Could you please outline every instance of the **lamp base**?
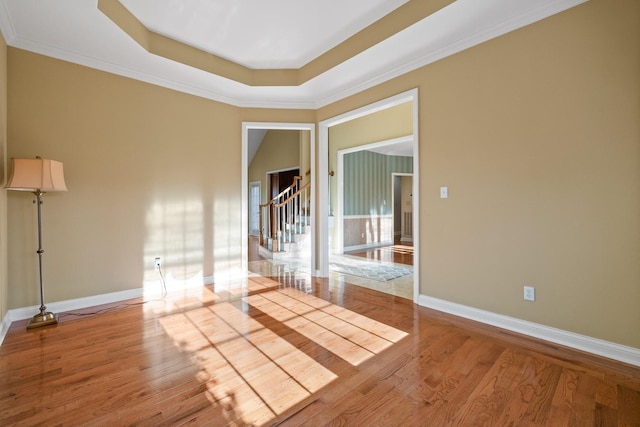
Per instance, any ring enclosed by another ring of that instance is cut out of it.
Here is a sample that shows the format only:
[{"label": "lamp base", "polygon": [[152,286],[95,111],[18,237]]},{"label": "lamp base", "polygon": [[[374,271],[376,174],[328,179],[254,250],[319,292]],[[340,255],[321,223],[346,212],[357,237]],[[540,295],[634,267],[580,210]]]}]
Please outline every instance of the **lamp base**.
[{"label": "lamp base", "polygon": [[42,312],[32,317],[26,329],[31,329],[45,326],[57,324],[58,322],[58,315],[50,312]]}]

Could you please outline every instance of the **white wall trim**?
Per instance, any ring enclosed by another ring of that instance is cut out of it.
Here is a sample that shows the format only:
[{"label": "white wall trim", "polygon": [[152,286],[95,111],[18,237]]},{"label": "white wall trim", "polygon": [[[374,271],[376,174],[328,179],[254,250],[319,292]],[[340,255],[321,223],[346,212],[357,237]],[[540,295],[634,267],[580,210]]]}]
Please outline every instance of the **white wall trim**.
[{"label": "white wall trim", "polygon": [[10,312],[7,312],[0,325],[0,345],[1,345],[7,333],[12,322],[11,320],[11,316]]},{"label": "white wall trim", "polygon": [[[420,295],[417,303],[422,306],[529,336],[548,341],[636,366],[640,366],[640,349],[635,348],[555,328],[447,301],[436,298]],[[142,297],[145,292],[142,288],[134,289],[58,302],[48,304],[49,310],[56,313],[82,309],[95,306],[123,301]],[[12,322],[30,318],[39,311],[38,305],[9,310],[0,324],[0,344],[2,344]],[[203,284],[211,284],[215,281],[212,276],[203,278]]]},{"label": "white wall trim", "polygon": [[385,219],[393,218],[393,215],[385,214],[372,214],[370,215],[343,215],[343,220],[346,219],[361,219],[380,218],[387,218]]},{"label": "white wall trim", "polygon": [[[144,295],[144,289],[142,288],[128,290],[86,297],[57,302],[47,303],[47,307],[48,311],[55,313],[65,312],[75,310],[132,299],[139,298]],[[39,313],[39,304],[34,306],[11,309],[9,309],[2,323],[2,328],[0,331],[0,345],[4,339],[12,322],[22,320],[28,319]]]},{"label": "white wall trim", "polygon": [[369,150],[371,151],[380,148],[402,143],[413,142],[413,134],[405,136],[384,140],[364,144],[339,150],[338,149],[338,154],[341,155],[353,153],[363,151]]},{"label": "white wall trim", "polygon": [[393,241],[383,241],[385,242],[381,242],[366,244],[359,245],[349,246],[343,248],[344,252],[349,252],[359,250],[373,249],[381,247],[389,246],[393,245]]},{"label": "white wall trim", "polygon": [[640,349],[635,348],[583,335],[503,315],[424,295],[419,295],[418,300],[419,305],[479,322],[558,344],[640,367]]},{"label": "white wall trim", "polygon": [[[124,301],[132,299],[141,298],[145,297],[145,287],[127,290],[61,301],[57,302],[47,303],[47,310],[54,313],[60,313]],[[8,310],[0,325],[0,345],[1,345],[10,327],[12,322],[28,319],[39,313],[39,305],[12,309]],[[214,284],[216,281],[214,276],[203,276],[201,284],[175,283],[168,283],[168,290],[171,292],[183,288],[192,288]]]}]

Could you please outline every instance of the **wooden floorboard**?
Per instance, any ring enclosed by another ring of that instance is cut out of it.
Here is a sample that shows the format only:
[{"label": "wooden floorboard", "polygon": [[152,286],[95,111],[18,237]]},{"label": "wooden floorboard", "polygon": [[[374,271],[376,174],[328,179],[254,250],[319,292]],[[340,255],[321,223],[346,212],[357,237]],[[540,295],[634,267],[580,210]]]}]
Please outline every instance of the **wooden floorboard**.
[{"label": "wooden floorboard", "polygon": [[269,278],[257,277],[247,281],[181,292],[153,301],[136,300],[61,314],[59,325],[27,331],[24,322],[14,322],[0,348],[0,426],[50,425],[81,426],[272,425],[352,426],[463,425],[510,426],[530,425],[553,426],[640,426],[640,368],[634,367],[414,305],[410,300],[347,284],[333,286],[327,279],[314,279],[311,286],[296,288]]},{"label": "wooden floorboard", "polygon": [[412,243],[402,243],[399,236],[394,237],[394,244],[385,246],[344,252],[348,255],[359,257],[371,260],[395,263],[398,264],[413,265],[413,261],[414,249]]}]

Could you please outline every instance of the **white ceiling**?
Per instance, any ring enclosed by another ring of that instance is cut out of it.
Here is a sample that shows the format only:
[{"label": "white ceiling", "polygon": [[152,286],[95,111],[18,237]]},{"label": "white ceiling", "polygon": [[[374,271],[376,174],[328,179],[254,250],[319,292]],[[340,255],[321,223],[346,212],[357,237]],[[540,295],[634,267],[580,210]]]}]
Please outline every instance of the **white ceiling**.
[{"label": "white ceiling", "polygon": [[[147,52],[96,8],[98,0],[0,0],[0,26],[7,45],[211,99],[244,107],[292,108],[318,108],[427,64],[577,5],[587,0],[458,0],[441,10],[299,86],[248,86]],[[119,0],[149,29],[252,68],[298,68],[401,5],[408,0]]]},{"label": "white ceiling", "polygon": [[261,69],[278,68],[299,68],[408,1],[404,0],[277,0],[262,1],[247,0],[119,0],[122,4],[140,20],[148,29],[251,68]]},{"label": "white ceiling", "polygon": [[398,156],[413,157],[413,140],[407,140],[405,141],[399,142],[391,144],[378,146],[374,148],[366,148],[366,151],[369,151],[385,155],[394,156]]}]

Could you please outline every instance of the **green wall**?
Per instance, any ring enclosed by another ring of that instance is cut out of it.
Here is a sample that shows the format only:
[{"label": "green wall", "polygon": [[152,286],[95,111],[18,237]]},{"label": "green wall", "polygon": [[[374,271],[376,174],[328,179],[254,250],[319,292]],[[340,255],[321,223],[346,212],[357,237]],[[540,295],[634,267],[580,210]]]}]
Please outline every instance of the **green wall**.
[{"label": "green wall", "polygon": [[393,211],[392,200],[393,190],[392,173],[409,173],[413,171],[413,157],[395,156],[385,155],[369,151],[359,151],[352,153],[346,153],[343,157],[344,179],[344,215],[391,215]]}]

